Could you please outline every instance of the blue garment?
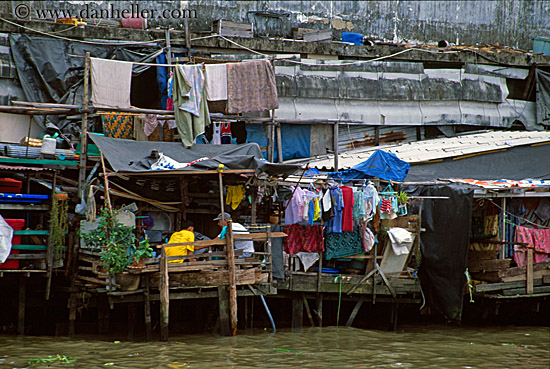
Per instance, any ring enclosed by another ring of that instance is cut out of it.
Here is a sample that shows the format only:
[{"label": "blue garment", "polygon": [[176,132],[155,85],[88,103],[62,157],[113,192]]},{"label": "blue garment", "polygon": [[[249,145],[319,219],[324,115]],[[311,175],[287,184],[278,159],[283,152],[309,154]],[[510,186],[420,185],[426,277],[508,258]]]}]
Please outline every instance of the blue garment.
[{"label": "blue garment", "polygon": [[334,187],[330,189],[331,192],[332,204],[335,214],[334,218],[327,222],[327,233],[342,233],[342,212],[344,207],[343,196],[341,189],[337,187]]},{"label": "blue garment", "polygon": [[315,203],[314,205],[314,200],[310,200],[309,205],[308,213],[308,217],[309,225],[313,225],[314,211]]}]

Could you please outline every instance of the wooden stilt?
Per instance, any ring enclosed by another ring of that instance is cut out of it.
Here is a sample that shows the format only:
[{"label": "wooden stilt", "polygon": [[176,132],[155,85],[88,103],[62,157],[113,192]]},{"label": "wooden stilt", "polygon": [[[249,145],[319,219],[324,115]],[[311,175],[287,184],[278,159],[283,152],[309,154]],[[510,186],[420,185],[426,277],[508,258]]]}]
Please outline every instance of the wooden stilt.
[{"label": "wooden stilt", "polygon": [[128,306],[127,317],[128,315],[128,340],[131,340],[130,341],[134,339],[135,328],[136,314],[136,303],[131,302],[127,304]]},{"label": "wooden stilt", "polygon": [[304,294],[302,294],[303,304],[304,302],[304,307],[305,307],[309,322],[312,327],[315,327],[315,323],[310,309],[309,304]]},{"label": "wooden stilt", "polygon": [[245,296],[244,299],[244,325],[245,331],[248,327],[249,323],[249,302],[250,298],[249,296]]},{"label": "wooden stilt", "polygon": [[365,298],[361,297],[360,298],[355,305],[346,323],[346,327],[351,327],[364,301],[364,299]]},{"label": "wooden stilt", "polygon": [[109,323],[110,311],[107,298],[103,295],[99,295],[97,299],[98,319],[98,331],[101,335],[109,332]]},{"label": "wooden stilt", "polygon": [[168,266],[166,252],[164,246],[161,250],[160,273],[161,280],[160,283],[160,317],[161,337],[161,341],[168,341],[169,311],[169,281]]},{"label": "wooden stilt", "polygon": [[76,295],[73,293],[70,294],[69,305],[69,336],[70,338],[74,338],[75,334],[75,330],[76,310]]},{"label": "wooden stilt", "polygon": [[218,289],[219,311],[219,320],[221,335],[226,336],[230,336],[231,332],[230,326],[229,299],[229,290],[228,286],[219,286]]},{"label": "wooden stilt", "polygon": [[322,293],[319,293],[317,300],[317,311],[318,323],[319,327],[322,327],[323,325],[323,297]]},{"label": "wooden stilt", "polygon": [[[47,278],[45,294],[45,299],[49,301],[51,287],[51,283],[53,276],[53,263],[54,249],[55,245],[53,243],[53,238],[51,237],[52,231],[52,227],[50,224],[50,235],[48,236],[47,255]],[[54,171],[52,181],[52,189],[51,193],[52,201],[54,201],[54,197],[56,193],[56,187],[57,171]],[[49,223],[53,225],[53,222]]]},{"label": "wooden stilt", "polygon": [[534,257],[533,253],[533,249],[529,248],[527,250],[527,258],[526,279],[526,293],[528,294],[532,294],[533,292],[533,257]]},{"label": "wooden stilt", "polygon": [[151,321],[150,300],[150,296],[149,277],[147,274],[145,277],[145,299],[144,305],[145,303],[144,310],[145,320],[146,338],[148,342],[152,342],[152,330]]},{"label": "wooden stilt", "polygon": [[20,274],[19,279],[19,290],[18,313],[18,335],[24,336],[25,332],[25,318],[26,296],[26,276]]},{"label": "wooden stilt", "polygon": [[276,132],[277,148],[278,158],[278,162],[281,163],[283,162],[283,158],[282,141],[281,127],[278,123],[275,127]]},{"label": "wooden stilt", "polygon": [[393,331],[396,332],[397,332],[398,317],[399,309],[399,303],[397,302],[395,302],[393,306],[394,306],[393,323]]},{"label": "wooden stilt", "polygon": [[237,301],[235,259],[233,242],[232,221],[228,219],[227,224],[227,229],[226,238],[227,242],[226,246],[226,250],[228,258],[229,282],[229,298],[230,320],[230,335],[234,337],[237,333]]},{"label": "wooden stilt", "polygon": [[303,303],[303,299],[295,296],[292,300],[292,330],[297,330],[302,329],[303,323],[303,311],[304,307]]}]

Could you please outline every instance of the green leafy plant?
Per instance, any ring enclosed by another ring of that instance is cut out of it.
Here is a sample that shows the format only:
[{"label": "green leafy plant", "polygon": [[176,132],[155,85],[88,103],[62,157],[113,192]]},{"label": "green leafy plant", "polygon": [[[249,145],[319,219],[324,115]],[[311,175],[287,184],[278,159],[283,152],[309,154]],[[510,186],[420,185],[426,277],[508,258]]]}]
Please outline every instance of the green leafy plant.
[{"label": "green leafy plant", "polygon": [[409,197],[407,193],[403,192],[399,192],[397,196],[398,203],[401,204],[406,204],[408,203]]},{"label": "green leafy plant", "polygon": [[104,207],[100,210],[101,218],[97,228],[88,232],[80,234],[88,246],[101,249],[101,255],[100,259],[107,265],[110,273],[115,274],[122,272],[132,263],[133,256],[131,251],[135,249],[136,238],[134,232],[134,227],[129,227],[124,225],[117,220],[115,214]]},{"label": "green leafy plant", "polygon": [[149,239],[145,239],[141,241],[140,241],[138,245],[135,249],[133,255],[134,259],[136,263],[139,263],[141,259],[149,258],[153,257],[153,249],[150,245],[149,243]]}]

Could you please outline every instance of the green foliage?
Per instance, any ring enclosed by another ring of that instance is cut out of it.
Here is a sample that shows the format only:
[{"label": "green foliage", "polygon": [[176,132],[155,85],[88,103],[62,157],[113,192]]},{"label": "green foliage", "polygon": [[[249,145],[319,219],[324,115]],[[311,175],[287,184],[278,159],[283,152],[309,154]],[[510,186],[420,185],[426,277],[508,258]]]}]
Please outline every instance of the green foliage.
[{"label": "green foliage", "polygon": [[140,262],[140,259],[149,258],[153,257],[153,249],[150,245],[149,243],[149,239],[146,239],[139,242],[138,246],[135,250],[133,255],[136,262]]},{"label": "green foliage", "polygon": [[409,196],[404,192],[399,192],[397,196],[398,203],[401,204],[407,204],[408,200],[409,200]]},{"label": "green foliage", "polygon": [[116,274],[125,270],[132,262],[133,257],[131,253],[128,249],[135,250],[136,238],[134,232],[134,227],[129,227],[122,224],[117,220],[114,213],[105,208],[100,209],[102,219],[100,221],[97,228],[86,233],[81,233],[81,236],[89,247],[101,248],[101,260],[108,266],[110,274]]}]

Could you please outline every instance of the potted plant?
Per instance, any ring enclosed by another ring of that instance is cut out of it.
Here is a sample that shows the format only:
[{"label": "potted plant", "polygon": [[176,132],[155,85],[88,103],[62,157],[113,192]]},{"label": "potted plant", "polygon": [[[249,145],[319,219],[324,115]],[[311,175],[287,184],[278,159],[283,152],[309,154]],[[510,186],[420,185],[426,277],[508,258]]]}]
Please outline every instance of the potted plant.
[{"label": "potted plant", "polygon": [[133,255],[133,264],[129,266],[129,268],[136,269],[141,269],[145,268],[145,264],[143,263],[143,259],[149,258],[153,258],[153,249],[149,243],[149,239],[144,239],[138,243],[138,246],[134,248]]},{"label": "potted plant", "polygon": [[404,192],[400,191],[397,196],[398,208],[397,215],[399,216],[403,216],[407,215],[407,205],[409,198],[408,194]]},{"label": "potted plant", "polygon": [[[125,279],[123,272],[133,261],[133,257],[132,250],[137,250],[135,246],[136,242],[136,238],[134,232],[134,227],[125,226],[116,219],[116,215],[111,211],[105,208],[100,209],[101,219],[97,228],[85,233],[81,233],[81,236],[89,247],[94,247],[100,249],[100,260],[105,264],[109,274],[114,275],[119,284]],[[134,276],[139,279],[139,275]]]}]

